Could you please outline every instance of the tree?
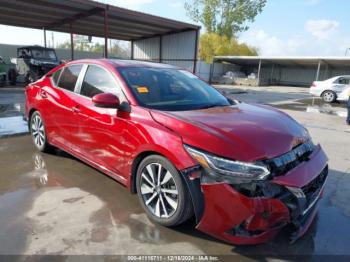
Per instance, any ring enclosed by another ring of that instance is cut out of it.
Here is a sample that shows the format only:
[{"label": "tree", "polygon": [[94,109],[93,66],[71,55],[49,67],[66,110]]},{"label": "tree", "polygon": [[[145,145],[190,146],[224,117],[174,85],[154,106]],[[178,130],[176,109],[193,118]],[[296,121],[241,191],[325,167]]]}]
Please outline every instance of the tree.
[{"label": "tree", "polygon": [[[112,45],[108,47],[109,51],[110,54],[115,56],[117,57],[126,58],[130,57],[130,46],[123,44],[122,42],[113,40]],[[79,43],[75,43],[74,45],[74,49],[80,51],[85,51],[90,52],[101,53],[101,56],[104,52],[104,45],[97,42],[98,43],[86,43],[83,42]],[[62,43],[57,46],[58,49],[70,49],[70,41],[67,41]]]},{"label": "tree", "polygon": [[114,40],[110,48],[110,53],[119,58],[126,58],[126,59],[130,58],[131,54],[131,45],[130,43],[126,43],[122,41],[116,40]]},{"label": "tree", "polygon": [[239,43],[235,38],[229,38],[226,36],[221,36],[215,33],[207,33],[202,35],[200,41],[199,57],[208,63],[212,63],[214,56],[233,55],[253,56],[258,54],[258,50],[255,48],[243,43]]},{"label": "tree", "polygon": [[267,0],[193,0],[185,3],[185,8],[189,17],[196,22],[202,23],[205,27],[208,33],[216,33],[221,36],[225,35],[229,38],[236,37],[239,32],[245,31],[248,29],[247,22],[253,22],[255,18],[262,10],[265,5]]},{"label": "tree", "polygon": [[56,48],[61,49],[70,49],[71,47],[70,41],[65,41],[65,42],[58,44]]}]

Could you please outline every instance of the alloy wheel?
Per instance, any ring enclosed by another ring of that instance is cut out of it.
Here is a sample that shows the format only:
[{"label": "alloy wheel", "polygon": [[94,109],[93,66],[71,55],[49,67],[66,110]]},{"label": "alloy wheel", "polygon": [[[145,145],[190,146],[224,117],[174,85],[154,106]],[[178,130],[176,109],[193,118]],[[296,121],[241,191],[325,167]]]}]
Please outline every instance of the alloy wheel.
[{"label": "alloy wheel", "polygon": [[140,184],[141,194],[144,202],[149,211],[155,216],[159,218],[169,218],[176,212],[178,205],[179,200],[178,197],[179,194],[176,183],[173,176],[170,171],[163,166],[159,163],[150,163],[142,170]]},{"label": "alloy wheel", "polygon": [[333,92],[326,92],[323,94],[323,98],[325,102],[333,102],[335,97]]},{"label": "alloy wheel", "polygon": [[32,118],[31,125],[31,131],[33,138],[33,140],[35,144],[38,148],[42,148],[45,144],[46,143],[46,139],[43,121],[42,121],[41,117],[37,114]]}]

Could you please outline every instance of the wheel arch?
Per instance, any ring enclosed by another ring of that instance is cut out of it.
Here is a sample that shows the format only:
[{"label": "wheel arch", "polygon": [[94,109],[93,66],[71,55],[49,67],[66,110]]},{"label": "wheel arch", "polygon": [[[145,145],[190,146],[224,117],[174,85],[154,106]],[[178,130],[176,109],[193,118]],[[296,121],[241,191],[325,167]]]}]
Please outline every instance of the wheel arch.
[{"label": "wheel arch", "polygon": [[139,153],[134,159],[131,168],[130,184],[129,189],[132,194],[136,194],[137,193],[136,184],[136,180],[137,170],[139,165],[142,161],[144,159],[149,156],[154,155],[162,156],[170,161],[167,157],[162,154],[161,154],[158,152],[150,150]]},{"label": "wheel arch", "polygon": [[39,111],[35,108],[31,108],[29,111],[28,116],[28,122],[27,120],[28,127],[29,131],[30,130],[30,126],[31,116],[32,116],[34,112]]},{"label": "wheel arch", "polygon": [[[184,182],[184,183],[188,190],[194,211],[195,219],[198,224],[204,212],[204,197],[201,190],[201,186],[200,179],[196,179],[192,180],[188,177],[193,168],[195,171],[198,167],[190,167],[179,171],[179,169],[173,164],[178,171]],[[172,163],[171,159],[157,151],[148,150],[140,153],[134,158],[131,169],[131,174],[129,184],[129,189],[132,194],[137,194],[136,183],[137,169],[142,160],[149,156],[154,155],[161,156],[165,158]]]},{"label": "wheel arch", "polygon": [[337,96],[338,97],[336,92],[333,90],[331,89],[327,89],[323,91],[322,92],[320,96],[323,97],[324,93],[329,92],[330,92],[334,93],[335,97],[335,100],[337,100]]}]

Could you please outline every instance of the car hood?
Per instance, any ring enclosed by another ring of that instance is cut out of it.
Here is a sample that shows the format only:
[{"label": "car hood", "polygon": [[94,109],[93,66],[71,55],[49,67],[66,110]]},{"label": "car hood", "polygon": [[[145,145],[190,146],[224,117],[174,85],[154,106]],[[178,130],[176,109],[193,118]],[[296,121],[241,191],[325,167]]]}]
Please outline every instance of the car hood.
[{"label": "car hood", "polygon": [[152,110],[151,114],[155,121],[172,130],[181,136],[184,143],[217,155],[236,160],[253,162],[259,160],[272,158],[282,155],[309,138],[307,130],[286,114],[271,107],[259,105],[252,105],[244,103],[240,103],[234,106],[218,107],[201,110],[170,112]]}]

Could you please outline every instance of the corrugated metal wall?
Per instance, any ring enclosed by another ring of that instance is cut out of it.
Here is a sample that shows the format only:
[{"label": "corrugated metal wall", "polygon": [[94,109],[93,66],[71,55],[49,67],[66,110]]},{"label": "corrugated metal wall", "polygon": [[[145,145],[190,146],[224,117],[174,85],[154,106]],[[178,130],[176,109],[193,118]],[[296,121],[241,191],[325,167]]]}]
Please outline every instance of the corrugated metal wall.
[{"label": "corrugated metal wall", "polygon": [[212,72],[212,80],[213,82],[217,82],[222,75],[229,71],[231,71],[235,72],[240,70],[240,67],[233,64],[224,64],[222,63],[208,64],[204,61],[198,61],[197,66],[197,70],[196,74],[201,78],[206,81],[210,81],[210,75]]},{"label": "corrugated metal wall", "polygon": [[196,42],[196,37],[197,31],[190,31],[169,35],[164,36],[162,40],[162,62],[185,68],[191,71],[193,70],[195,53],[196,47],[195,48]]},{"label": "corrugated metal wall", "polygon": [[[269,85],[281,85],[304,86],[310,86],[313,81],[315,81],[317,72],[317,68],[313,67],[305,67],[301,68],[292,66],[288,67],[275,66],[275,68],[272,75],[272,70],[271,66],[262,68],[261,76],[263,80],[262,79],[262,84]],[[349,75],[350,71],[349,67],[345,65],[344,67],[332,68],[322,67],[320,71],[319,78],[320,81],[328,79],[335,76],[344,75]]]},{"label": "corrugated metal wall", "polygon": [[185,31],[187,32],[176,33],[163,36],[145,39],[134,41],[134,52],[133,57],[137,60],[146,60],[160,62],[169,64],[185,68],[192,71],[194,68],[194,63],[196,48],[196,43],[197,31]]},{"label": "corrugated metal wall", "polygon": [[159,37],[156,37],[152,38],[139,40],[134,42],[134,59],[139,60],[147,60],[154,61],[158,62],[160,58],[160,39]]},{"label": "corrugated metal wall", "polygon": [[[260,81],[260,85],[275,85],[298,86],[306,87],[311,85],[312,82],[315,81],[317,72],[317,66],[303,66],[293,65],[293,62],[289,65],[279,65],[275,64],[274,69],[272,64],[265,64],[263,63],[261,68]],[[318,80],[322,81],[330,78],[335,76],[344,75],[350,75],[350,68],[346,63],[342,66],[338,65],[337,67],[332,66],[332,67],[323,64],[320,69],[319,76]],[[219,64],[215,63],[215,69],[213,75],[213,79],[215,82],[216,77],[224,74],[228,71],[238,71],[240,70],[246,73],[254,73],[257,77],[258,71],[258,66],[255,64],[242,66],[241,70],[239,67],[234,68],[230,68],[223,66],[226,64]],[[207,68],[203,69],[206,73]],[[200,67],[202,72],[202,64]]]}]

